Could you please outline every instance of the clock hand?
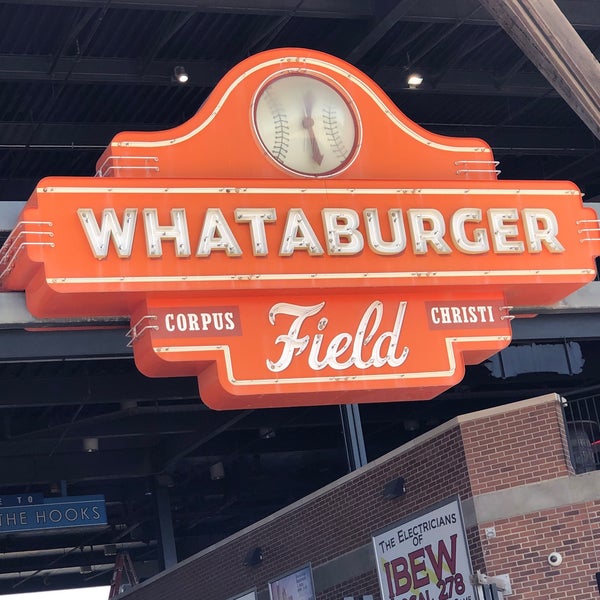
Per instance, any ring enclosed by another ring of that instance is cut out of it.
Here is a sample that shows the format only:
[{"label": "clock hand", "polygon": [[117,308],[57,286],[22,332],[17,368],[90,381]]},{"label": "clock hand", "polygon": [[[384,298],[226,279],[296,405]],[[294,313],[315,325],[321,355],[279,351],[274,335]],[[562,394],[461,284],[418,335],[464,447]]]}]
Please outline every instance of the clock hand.
[{"label": "clock hand", "polygon": [[314,131],[314,120],[312,117],[312,108],[313,100],[312,96],[309,92],[305,94],[304,99],[305,116],[302,121],[302,125],[307,131],[311,147],[312,158],[317,164],[321,165],[324,157],[320,150]]}]

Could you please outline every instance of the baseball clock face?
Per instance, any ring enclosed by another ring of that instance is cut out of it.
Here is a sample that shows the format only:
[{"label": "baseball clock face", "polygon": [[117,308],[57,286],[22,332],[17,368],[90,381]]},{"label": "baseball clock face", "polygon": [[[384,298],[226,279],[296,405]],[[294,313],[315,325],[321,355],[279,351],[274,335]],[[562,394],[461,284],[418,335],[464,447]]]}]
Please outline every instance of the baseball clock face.
[{"label": "baseball clock face", "polygon": [[254,125],[257,136],[266,153],[281,166],[298,174],[310,176],[323,176],[332,175],[345,169],[354,158],[358,149],[360,136],[358,116],[344,94],[330,83],[316,75],[288,73],[271,79],[259,90],[254,105]]}]

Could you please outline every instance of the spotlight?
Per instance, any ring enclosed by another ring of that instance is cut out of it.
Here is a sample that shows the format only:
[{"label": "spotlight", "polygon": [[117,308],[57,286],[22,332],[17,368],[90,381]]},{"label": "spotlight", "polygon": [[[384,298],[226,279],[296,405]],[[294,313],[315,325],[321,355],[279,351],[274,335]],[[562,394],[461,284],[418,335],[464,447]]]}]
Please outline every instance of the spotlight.
[{"label": "spotlight", "polygon": [[209,470],[210,472],[210,477],[212,481],[220,480],[225,478],[225,473],[224,466],[222,462],[217,462],[211,466]]},{"label": "spotlight", "polygon": [[383,497],[390,499],[397,498],[403,496],[406,492],[406,485],[404,477],[399,477],[389,482],[384,485],[383,492]]},{"label": "spotlight", "polygon": [[92,437],[90,438],[84,438],[83,441],[83,448],[85,452],[94,452],[98,451],[99,447],[99,445],[98,438]]},{"label": "spotlight", "polygon": [[405,430],[409,432],[417,431],[419,428],[419,421],[415,419],[408,419],[404,421],[403,425]]},{"label": "spotlight", "polygon": [[259,429],[259,437],[262,439],[271,439],[275,437],[276,435],[275,431],[271,428],[267,427],[264,427]]},{"label": "spotlight", "polygon": [[263,560],[263,553],[261,547],[257,547],[250,550],[247,554],[244,561],[244,565],[249,566],[255,566],[260,564]]},{"label": "spotlight", "polygon": [[189,78],[188,74],[183,66],[176,66],[174,69],[174,76],[176,80],[177,81],[183,84],[188,82]]},{"label": "spotlight", "polygon": [[175,484],[172,476],[168,473],[163,473],[156,475],[155,480],[157,485],[161,487],[173,488]]},{"label": "spotlight", "polygon": [[153,496],[153,492],[151,484],[149,481],[146,481],[144,487],[144,496],[149,497]]},{"label": "spotlight", "polygon": [[412,73],[408,76],[407,81],[409,88],[414,89],[418,87],[422,84],[423,81],[423,77],[418,73]]}]

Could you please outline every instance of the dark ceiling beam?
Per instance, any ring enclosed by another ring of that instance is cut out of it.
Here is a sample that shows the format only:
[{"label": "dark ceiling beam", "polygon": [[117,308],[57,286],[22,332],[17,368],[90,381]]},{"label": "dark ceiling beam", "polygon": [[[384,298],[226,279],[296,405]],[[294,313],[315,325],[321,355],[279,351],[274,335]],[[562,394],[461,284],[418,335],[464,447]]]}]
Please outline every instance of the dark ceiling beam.
[{"label": "dark ceiling beam", "polygon": [[489,30],[479,34],[478,35],[477,39],[466,38],[463,42],[458,51],[451,55],[445,63],[443,68],[439,72],[434,74],[433,81],[433,86],[435,87],[438,81],[442,80],[447,72],[453,69],[464,57],[476,52],[480,47],[488,43],[492,39],[500,34],[501,30],[498,28],[489,28]]},{"label": "dark ceiling beam", "polygon": [[359,63],[364,56],[395,26],[397,22],[401,20],[417,1],[415,0],[399,0],[397,4],[387,13],[373,23],[368,33],[362,39],[359,44],[352,49],[346,56],[346,60],[354,64]]},{"label": "dark ceiling beam", "polygon": [[478,137],[484,139],[492,148],[495,154],[505,154],[563,156],[573,156],[588,155],[596,149],[596,141],[593,135],[585,128],[564,127],[512,126],[498,127],[494,125],[470,124],[454,124],[419,122],[421,126],[430,131],[444,135],[459,137]]},{"label": "dark ceiling beam", "polygon": [[[66,552],[70,548],[81,545],[82,529],[68,529],[56,530],[56,535],[51,537],[43,534],[34,536],[30,535],[3,537],[0,541],[0,550],[6,558],[13,558],[19,555],[26,557],[33,551],[39,556],[47,555],[51,556]],[[124,525],[116,528],[105,527],[105,534],[94,538],[94,545],[114,543],[115,529],[120,530]],[[140,547],[141,543],[128,543],[131,548]],[[90,484],[90,494],[98,493],[96,489]],[[106,499],[108,505],[110,500]],[[61,550],[57,550],[59,546]]]},{"label": "dark ceiling beam", "polygon": [[[220,459],[216,457],[227,457],[227,461],[244,457],[249,460],[257,454],[263,457],[263,462],[268,462],[270,456],[277,462],[281,458],[289,459],[293,455],[298,456],[302,454],[308,457],[309,453],[339,449],[342,453],[343,443],[343,435],[341,431],[341,426],[338,422],[337,426],[332,426],[328,428],[294,429],[285,430],[279,435],[267,441],[259,439],[258,432],[250,437],[227,433],[208,441],[199,450],[190,452],[187,457],[181,457],[181,462],[199,468],[208,468]],[[196,441],[190,435],[186,437],[192,442]],[[163,441],[174,441],[173,437]]]},{"label": "dark ceiling beam", "polygon": [[[0,378],[0,407],[18,406],[25,407],[80,404],[83,397],[88,404],[103,404],[126,403],[137,401],[197,401],[199,405],[197,382],[195,378],[152,379],[143,376],[133,367],[131,372],[113,375],[109,377],[99,375],[91,376],[64,376],[57,375],[50,378],[21,377],[14,379]],[[97,332],[89,332],[88,340],[93,346]],[[4,332],[0,332],[0,341],[4,338]],[[38,343],[43,343],[43,338],[38,338]],[[51,338],[45,339],[52,344]]]},{"label": "dark ceiling beam", "polygon": [[516,0],[512,1],[480,0],[482,3],[587,126],[600,140],[600,66],[590,50],[558,7],[552,0]]},{"label": "dark ceiling beam", "polygon": [[[109,83],[163,85],[181,85],[173,81],[173,69],[178,61],[154,61],[145,68],[140,60],[81,57],[61,57],[57,60],[53,72],[49,71],[53,61],[51,56],[0,55],[0,81],[42,81],[71,84],[78,83]],[[227,61],[196,61],[185,61],[185,67],[190,77],[188,86],[203,87],[213,87],[234,63]]]},{"label": "dark ceiling beam", "polygon": [[161,31],[154,37],[150,46],[146,52],[143,59],[143,64],[140,70],[140,75],[145,75],[148,69],[160,51],[188,22],[193,17],[193,13],[189,12],[187,13],[181,13],[171,18],[169,22],[164,24]]},{"label": "dark ceiling beam", "polygon": [[513,319],[511,326],[513,330],[513,340],[534,342],[555,340],[562,341],[566,339],[575,340],[600,339],[600,315],[596,313],[580,314],[571,314],[557,315],[541,314],[534,318]]},{"label": "dark ceiling beam", "polygon": [[[63,149],[105,149],[115,134],[124,131],[155,131],[176,125],[176,123],[147,124],[139,123],[108,123],[104,124],[84,123],[47,123],[25,122],[0,122],[0,148],[9,148],[17,150],[26,148]],[[27,142],[35,129],[36,135],[29,144]]]},{"label": "dark ceiling beam", "polygon": [[[140,74],[139,61],[126,59],[84,58],[61,58],[53,74],[48,73],[49,59],[43,56],[0,55],[0,81],[35,81],[60,82],[68,76],[67,85],[90,83],[128,84],[162,86],[174,86],[172,75],[176,61],[156,61],[151,64],[144,75]],[[440,93],[536,96],[552,91],[552,86],[538,73],[518,73],[500,89],[498,76],[494,71],[450,69],[437,80],[434,88],[426,79],[420,90]],[[224,61],[195,61],[185,61],[185,68],[190,77],[187,87],[212,88],[234,64]],[[388,67],[382,66],[372,73],[367,66],[364,71],[370,75],[388,92],[408,90],[405,68],[399,67]]]},{"label": "dark ceiling beam", "polygon": [[202,429],[198,431],[192,436],[181,436],[176,439],[170,438],[161,441],[160,447],[155,456],[155,463],[160,464],[159,471],[170,471],[174,470],[178,463],[188,455],[215,438],[241,421],[253,413],[252,409],[243,411],[231,411],[216,413],[217,416],[210,422],[206,421]]},{"label": "dark ceiling beam", "polygon": [[0,331],[0,362],[52,360],[82,358],[116,358],[133,357],[132,348],[128,348],[124,330],[104,329],[100,330],[30,332],[19,330]]},{"label": "dark ceiling beam", "polygon": [[500,88],[507,84],[529,61],[527,56],[524,55],[507,69],[503,73],[498,79],[498,83]]},{"label": "dark ceiling beam", "polygon": [[[468,95],[510,96],[537,97],[553,91],[551,85],[538,73],[517,73],[512,79],[500,89],[496,73],[491,71],[455,69],[446,71],[441,78],[435,81],[435,87],[428,81],[426,71],[424,83],[416,90],[409,90],[406,80],[406,69],[399,67],[387,67],[383,66],[371,75],[380,86],[388,93],[393,93],[402,91],[413,93],[440,93]],[[368,67],[365,71],[370,75]]]},{"label": "dark ceiling beam", "polygon": [[10,461],[0,461],[0,480],[4,486],[44,484],[54,481],[65,480],[69,482],[115,479],[150,476],[155,472],[147,449],[139,449],[129,448],[121,451],[84,453],[70,453],[68,459],[63,455],[55,455],[51,457],[30,456],[26,457],[22,456],[12,457]]},{"label": "dark ceiling beam", "polygon": [[[284,15],[295,9],[299,0],[228,0],[224,2],[217,0],[113,0],[109,3],[111,8],[124,9],[186,11],[231,14],[248,14],[272,16]],[[368,18],[374,15],[375,9],[375,0],[303,0],[297,12],[298,16],[317,18],[340,18],[345,19]],[[100,7],[106,6],[106,0],[8,0],[7,3],[28,4],[36,6]]]},{"label": "dark ceiling beam", "polygon": [[[102,545],[95,545],[100,549],[93,552],[79,550],[61,558],[60,562],[56,563],[51,566],[47,569],[44,565],[46,563],[50,564],[54,557],[27,556],[13,558],[10,553],[6,553],[3,557],[3,574],[14,573],[17,580],[17,573],[33,571],[39,569],[52,571],[52,566],[56,568],[62,569],[70,567],[79,567],[92,565],[93,563],[95,571],[103,568],[111,573],[114,571],[115,556],[105,556]],[[135,555],[132,550],[130,553]],[[3,579],[6,580],[6,574]]]},{"label": "dark ceiling beam", "polygon": [[428,44],[418,52],[410,55],[409,68],[416,66],[419,66],[420,61],[432,51],[439,46],[440,43],[452,36],[454,32],[467,23],[467,20],[473,15],[477,14],[480,10],[480,6],[476,5],[463,19],[458,19],[437,36]]},{"label": "dark ceiling beam", "polygon": [[[111,9],[185,11],[226,14],[247,14],[271,16],[283,16],[294,10],[299,0],[229,0],[225,3],[215,0],[111,0]],[[448,23],[460,20],[469,25],[495,25],[497,21],[482,7],[474,13],[473,9],[478,7],[478,0],[429,0],[416,2],[403,16],[403,20],[423,22]],[[349,19],[371,19],[377,17],[377,2],[373,0],[304,0],[296,12],[299,17]],[[558,4],[571,23],[578,29],[592,29],[600,27],[600,14],[596,0],[560,0]],[[37,6],[47,6],[86,7],[99,8],[105,6],[105,0],[5,0],[4,4],[27,4]]]},{"label": "dark ceiling beam", "polygon": [[231,416],[230,412],[226,413],[210,411],[198,401],[195,405],[156,407],[140,407],[123,410],[81,419],[58,426],[34,430],[5,442],[0,441],[0,455],[12,454],[11,444],[27,440],[38,441],[48,439],[72,440],[86,437],[113,438],[178,435],[187,433],[200,434],[220,425],[227,415]]},{"label": "dark ceiling beam", "polygon": [[79,17],[75,19],[71,27],[66,36],[64,36],[59,48],[55,53],[50,65],[49,72],[52,73],[61,56],[66,52],[69,46],[94,17],[98,14],[97,8],[89,8],[85,10],[80,9]]},{"label": "dark ceiling beam", "polygon": [[[44,438],[38,439],[18,439],[6,441],[0,441],[0,455],[5,460],[13,461],[37,458],[40,464],[67,462],[71,456],[76,457],[80,455],[91,454],[84,451],[82,439],[68,438],[57,439],[48,437]],[[93,434],[89,437],[98,437],[100,448],[97,454],[104,456],[105,460],[111,461],[117,453],[131,450],[144,452],[150,455],[150,449],[158,443],[159,438],[158,434],[141,437],[131,437],[118,443],[113,443],[109,440]]]},{"label": "dark ceiling beam", "polygon": [[568,163],[549,174],[549,178],[569,178],[575,181],[594,175],[596,182],[600,177],[600,150],[576,158],[573,162]]},{"label": "dark ceiling beam", "polygon": [[[556,149],[577,149],[588,152],[594,150],[594,136],[584,128],[535,126],[528,127],[522,126],[495,128],[495,126],[476,124],[427,123],[419,122],[422,126],[435,132],[449,135],[482,137],[493,146],[520,147],[527,153],[526,147],[535,148],[535,154],[545,150],[550,154]],[[131,123],[100,125],[101,124],[53,123],[39,126],[32,148],[45,149],[51,152],[58,148],[71,148],[92,147],[105,148],[115,134],[121,131],[143,130],[149,131],[167,128],[169,124],[139,127]],[[10,145],[16,150],[25,149],[24,141],[36,125],[32,123],[0,123],[0,148]]]},{"label": "dark ceiling beam", "polygon": [[[0,175],[0,203],[5,202],[22,202],[27,200],[30,196],[39,180],[39,178],[6,178],[5,174]],[[0,225],[2,221],[0,218]]]},{"label": "dark ceiling beam", "polygon": [[242,56],[246,56],[266,50],[277,36],[281,33],[291,20],[298,14],[298,9],[303,5],[303,0],[297,0],[296,4],[293,9],[281,16],[273,22],[262,24],[254,36],[249,37],[244,49]]}]

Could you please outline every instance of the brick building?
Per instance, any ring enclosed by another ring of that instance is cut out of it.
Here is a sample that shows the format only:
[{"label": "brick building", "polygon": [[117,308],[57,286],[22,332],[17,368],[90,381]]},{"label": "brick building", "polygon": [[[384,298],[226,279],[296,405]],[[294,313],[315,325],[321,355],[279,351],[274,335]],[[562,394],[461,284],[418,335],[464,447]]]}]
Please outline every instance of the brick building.
[{"label": "brick building", "polygon": [[[546,599],[551,600],[566,599],[591,600],[600,596],[595,576],[600,570],[600,471],[576,475],[572,467],[559,395],[553,394],[457,417],[301,500],[192,557],[125,594],[127,600],[165,598],[221,600],[256,587],[259,600],[268,598],[268,581],[308,562],[312,567],[317,600],[330,600],[369,595],[381,599],[371,538],[376,531],[451,496],[460,496],[473,570],[492,576],[509,575],[513,600]],[[392,499],[383,493],[385,484],[399,477],[405,478],[406,493]],[[263,560],[254,565],[244,564],[252,550],[260,548]],[[553,551],[562,554],[562,564],[552,567],[547,559]]]}]

